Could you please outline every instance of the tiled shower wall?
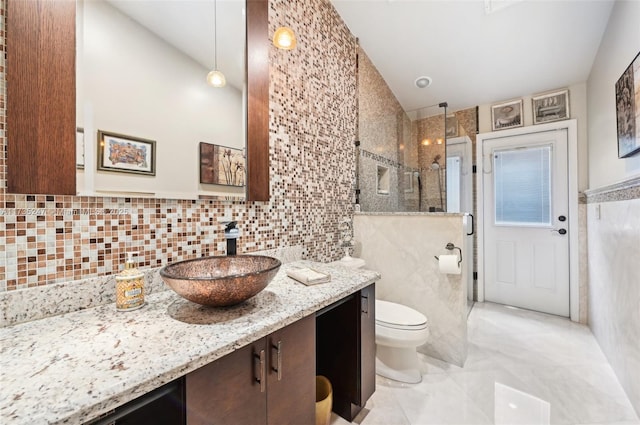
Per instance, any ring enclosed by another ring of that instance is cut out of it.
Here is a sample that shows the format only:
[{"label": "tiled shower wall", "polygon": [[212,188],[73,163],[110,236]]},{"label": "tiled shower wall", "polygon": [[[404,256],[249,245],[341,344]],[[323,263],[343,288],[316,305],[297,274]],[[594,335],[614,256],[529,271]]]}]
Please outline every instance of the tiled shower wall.
[{"label": "tiled shower wall", "polygon": [[[418,167],[417,147],[411,121],[381,75],[363,50],[359,48],[358,65],[358,100],[359,118],[358,138],[361,150],[358,173],[360,194],[359,201],[363,211],[378,212],[417,211],[418,198],[417,181],[410,173]],[[390,193],[380,194],[377,190],[377,166],[388,168],[390,179]]]},{"label": "tiled shower wall", "polygon": [[[141,267],[154,267],[174,261],[224,253],[225,243],[220,218],[232,218],[238,221],[241,234],[238,244],[239,253],[291,246],[303,246],[305,258],[323,261],[337,259],[342,253],[339,247],[337,227],[340,219],[351,216],[355,177],[356,91],[356,41],[328,0],[271,0],[269,6],[269,28],[271,33],[280,25],[292,26],[298,37],[298,47],[292,51],[283,51],[272,48],[270,52],[270,160],[271,198],[269,202],[145,199],[7,194],[6,169],[16,164],[7,164],[5,127],[6,123],[6,56],[0,56],[0,79],[0,292],[112,274],[121,269],[127,251],[137,252]],[[0,0],[1,24],[0,48],[5,52],[6,34],[6,0]]]},{"label": "tiled shower wall", "polygon": [[[447,200],[446,195],[446,154],[444,140],[444,115],[440,114],[416,120],[414,123],[418,148],[419,165],[422,169],[424,192],[422,203],[422,211],[429,211],[430,207],[439,211],[441,207],[441,200],[439,194],[441,183],[442,189],[442,199],[443,209],[446,209]],[[446,114],[455,117],[456,131],[457,137],[467,136],[471,139],[473,151],[472,160],[475,164],[476,121],[476,108],[469,108]],[[440,171],[440,185],[438,181],[438,171],[431,170],[431,165],[438,154],[442,157],[438,161],[441,166]],[[475,202],[473,211],[475,215]]]}]

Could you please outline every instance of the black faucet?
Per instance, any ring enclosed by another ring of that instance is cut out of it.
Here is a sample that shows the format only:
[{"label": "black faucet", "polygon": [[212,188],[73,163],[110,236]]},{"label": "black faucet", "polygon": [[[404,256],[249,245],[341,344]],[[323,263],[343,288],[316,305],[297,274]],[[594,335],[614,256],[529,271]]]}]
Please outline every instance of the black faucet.
[{"label": "black faucet", "polygon": [[239,230],[236,226],[238,225],[236,221],[225,222],[225,228],[224,232],[227,244],[227,248],[226,253],[227,256],[232,255],[236,255],[237,249],[236,241],[239,235]]}]

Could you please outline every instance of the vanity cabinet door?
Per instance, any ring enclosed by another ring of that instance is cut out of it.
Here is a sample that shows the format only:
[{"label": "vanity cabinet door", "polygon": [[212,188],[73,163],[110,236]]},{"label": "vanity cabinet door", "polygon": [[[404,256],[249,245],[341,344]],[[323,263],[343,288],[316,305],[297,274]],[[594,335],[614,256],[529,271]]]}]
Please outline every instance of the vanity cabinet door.
[{"label": "vanity cabinet door", "polygon": [[[231,353],[187,375],[186,380],[186,387],[187,425],[226,425],[230,424],[239,425],[253,425],[265,423],[266,400],[266,378],[263,367],[266,363],[266,339],[262,338],[254,343]],[[263,380],[262,384],[257,380],[261,378],[261,372]],[[263,363],[261,366],[260,357],[261,353]]]},{"label": "vanity cabinet door", "polygon": [[360,313],[359,339],[360,343],[360,378],[359,405],[363,407],[371,396],[375,391],[375,382],[376,378],[375,363],[376,348],[375,339],[375,285],[370,285],[360,291],[360,304],[361,308]]},{"label": "vanity cabinet door", "polygon": [[186,380],[186,409],[187,425],[255,425],[262,424],[285,425],[313,425],[315,421],[315,316],[311,315],[247,346],[233,352],[187,375]]},{"label": "vanity cabinet door", "polygon": [[315,355],[315,316],[311,315],[296,322],[266,337],[269,352],[267,396],[267,423],[271,425],[294,424],[315,424],[315,376],[316,372]]}]

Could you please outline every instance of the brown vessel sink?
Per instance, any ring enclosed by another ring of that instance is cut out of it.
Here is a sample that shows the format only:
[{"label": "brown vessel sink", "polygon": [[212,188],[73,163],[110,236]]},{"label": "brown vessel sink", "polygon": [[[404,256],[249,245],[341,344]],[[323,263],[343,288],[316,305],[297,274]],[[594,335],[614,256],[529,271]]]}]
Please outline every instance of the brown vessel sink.
[{"label": "brown vessel sink", "polygon": [[166,284],[180,296],[190,301],[207,306],[228,306],[240,303],[257,294],[265,288],[278,271],[281,265],[280,261],[272,257],[255,255],[238,255],[236,256],[215,256],[177,262],[166,266],[160,270],[160,275]]}]

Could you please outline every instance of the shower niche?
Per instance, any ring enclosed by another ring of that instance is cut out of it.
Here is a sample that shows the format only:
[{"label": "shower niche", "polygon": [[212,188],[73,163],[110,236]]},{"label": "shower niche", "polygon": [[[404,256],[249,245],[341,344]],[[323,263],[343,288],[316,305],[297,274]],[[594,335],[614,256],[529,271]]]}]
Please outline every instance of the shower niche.
[{"label": "shower niche", "polygon": [[390,171],[388,167],[377,165],[377,176],[376,180],[377,194],[382,195],[388,195],[390,190]]}]

